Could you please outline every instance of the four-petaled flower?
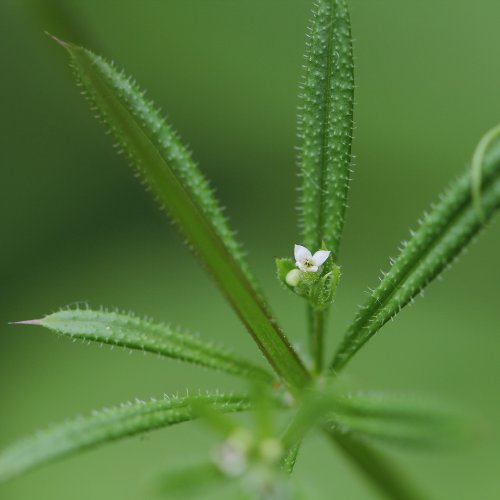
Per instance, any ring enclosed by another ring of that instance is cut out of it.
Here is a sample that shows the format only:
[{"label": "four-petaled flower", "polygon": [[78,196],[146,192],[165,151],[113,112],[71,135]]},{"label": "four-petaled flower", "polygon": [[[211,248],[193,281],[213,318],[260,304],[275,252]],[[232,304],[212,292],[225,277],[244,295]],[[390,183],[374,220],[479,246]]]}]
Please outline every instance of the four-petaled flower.
[{"label": "four-petaled flower", "polygon": [[295,244],[294,250],[294,254],[297,266],[301,271],[306,272],[317,272],[319,267],[327,260],[331,252],[326,250],[319,250],[312,255],[310,251],[306,247],[299,245]]}]

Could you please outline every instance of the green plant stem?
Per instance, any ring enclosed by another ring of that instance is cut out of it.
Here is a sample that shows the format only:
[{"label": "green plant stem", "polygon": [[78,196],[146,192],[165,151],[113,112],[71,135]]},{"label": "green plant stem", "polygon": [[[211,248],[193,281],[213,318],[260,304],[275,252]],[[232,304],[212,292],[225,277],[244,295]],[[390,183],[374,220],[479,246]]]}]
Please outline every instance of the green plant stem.
[{"label": "green plant stem", "polygon": [[317,374],[321,373],[323,369],[324,347],[324,331],[326,320],[326,311],[319,311],[308,305],[308,307],[310,341],[310,348],[314,363],[314,370]]},{"label": "green plant stem", "polygon": [[337,432],[324,426],[324,429],[330,438],[338,447],[342,452],[370,481],[386,498],[394,500],[429,500],[428,495],[424,495],[418,491],[409,479],[400,471],[399,467],[380,451],[373,448],[359,439],[349,434]]}]

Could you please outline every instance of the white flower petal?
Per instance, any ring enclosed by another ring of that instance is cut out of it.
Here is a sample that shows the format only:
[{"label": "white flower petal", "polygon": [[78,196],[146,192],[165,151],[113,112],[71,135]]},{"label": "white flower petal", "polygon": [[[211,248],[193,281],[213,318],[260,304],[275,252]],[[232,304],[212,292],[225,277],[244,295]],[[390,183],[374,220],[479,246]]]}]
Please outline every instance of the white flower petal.
[{"label": "white flower petal", "polygon": [[323,250],[320,250],[316,252],[312,258],[313,261],[316,266],[319,266],[323,264],[328,258],[331,252]]},{"label": "white flower petal", "polygon": [[294,256],[296,261],[299,262],[312,257],[312,255],[310,251],[305,247],[300,245],[295,244],[294,249]]},{"label": "white flower petal", "polygon": [[307,270],[307,272],[317,272],[318,270],[318,266],[311,266],[313,267],[309,267]]},{"label": "white flower petal", "polygon": [[304,272],[308,272],[309,268],[300,261],[298,261],[297,260],[296,265],[300,270]]}]

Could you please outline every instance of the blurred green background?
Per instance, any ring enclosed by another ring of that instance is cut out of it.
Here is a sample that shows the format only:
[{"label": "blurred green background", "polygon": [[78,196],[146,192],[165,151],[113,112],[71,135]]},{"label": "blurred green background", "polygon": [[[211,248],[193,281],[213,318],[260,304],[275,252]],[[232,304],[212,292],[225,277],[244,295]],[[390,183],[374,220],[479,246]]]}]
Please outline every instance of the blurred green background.
[{"label": "blurred green background", "polygon": [[[40,427],[102,406],[179,390],[216,387],[225,390],[242,388],[239,381],[149,356],[72,343],[35,328],[8,326],[7,321],[34,318],[76,302],[117,307],[178,324],[241,350],[257,360],[261,357],[233,314],[104,135],[73,84],[64,52],[42,33],[46,30],[85,44],[127,68],[169,116],[218,190],[278,317],[299,349],[304,349],[303,312],[295,298],[283,292],[274,276],[273,257],[291,254],[293,243],[301,241],[296,226],[295,116],[300,69],[311,0],[110,0],[62,1],[63,11],[51,11],[52,1],[0,0],[0,148],[1,176],[0,447]],[[343,276],[329,334],[331,348],[378,277],[419,216],[449,180],[462,171],[482,133],[500,121],[499,2],[455,0],[351,0],[357,70],[355,170],[341,260]],[[354,387],[406,391],[451,401],[484,417],[489,430],[482,444],[457,453],[417,454],[387,450],[433,498],[494,500],[500,490],[500,402],[499,221],[492,225],[452,271],[369,343],[349,368],[347,378]],[[0,487],[1,499],[153,499],[150,482],[171,464],[184,465],[203,458],[215,436],[205,436],[199,426],[187,424],[109,446],[36,471]],[[318,435],[303,448],[296,471],[302,483],[311,486],[311,498],[378,498],[369,485]]]}]

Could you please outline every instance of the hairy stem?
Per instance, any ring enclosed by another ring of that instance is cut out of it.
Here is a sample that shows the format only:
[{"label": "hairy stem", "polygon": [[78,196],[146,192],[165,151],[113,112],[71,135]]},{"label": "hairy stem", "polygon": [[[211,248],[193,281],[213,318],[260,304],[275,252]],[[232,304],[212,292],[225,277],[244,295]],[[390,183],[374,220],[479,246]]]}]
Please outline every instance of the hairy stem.
[{"label": "hairy stem", "polygon": [[326,315],[326,311],[319,311],[308,305],[308,311],[310,330],[310,349],[314,364],[314,370],[317,374],[321,373],[323,369],[324,351],[324,331],[327,319]]}]

